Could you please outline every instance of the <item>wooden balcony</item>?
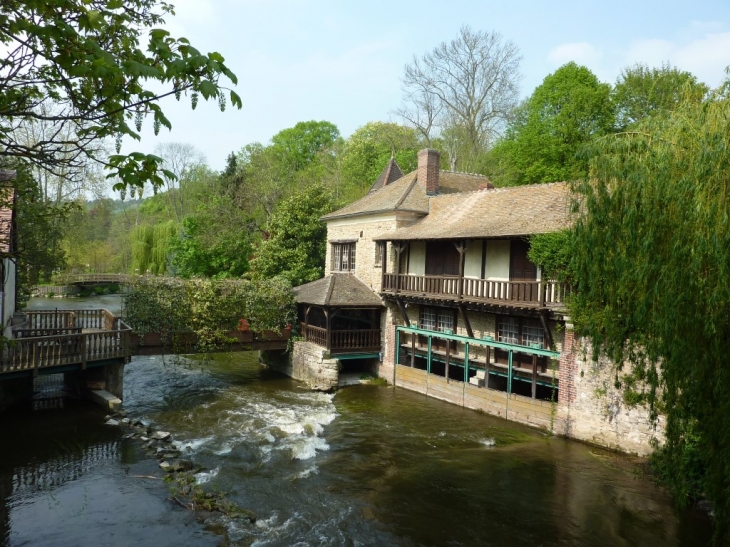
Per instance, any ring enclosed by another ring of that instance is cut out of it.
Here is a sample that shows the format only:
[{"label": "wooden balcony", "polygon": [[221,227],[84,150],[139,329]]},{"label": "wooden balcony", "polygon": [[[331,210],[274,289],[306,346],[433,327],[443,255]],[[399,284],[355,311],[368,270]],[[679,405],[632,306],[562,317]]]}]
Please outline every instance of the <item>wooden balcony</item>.
[{"label": "wooden balcony", "polygon": [[328,333],[327,329],[303,323],[301,325],[303,335],[305,340],[316,344],[330,350],[331,354],[378,352],[381,350],[381,329],[333,330]]},{"label": "wooden balcony", "polygon": [[553,281],[522,282],[504,281],[494,281],[453,276],[417,276],[413,275],[384,273],[382,292],[386,294],[421,297],[440,300],[489,304],[527,308],[562,307],[565,291],[562,285]]}]

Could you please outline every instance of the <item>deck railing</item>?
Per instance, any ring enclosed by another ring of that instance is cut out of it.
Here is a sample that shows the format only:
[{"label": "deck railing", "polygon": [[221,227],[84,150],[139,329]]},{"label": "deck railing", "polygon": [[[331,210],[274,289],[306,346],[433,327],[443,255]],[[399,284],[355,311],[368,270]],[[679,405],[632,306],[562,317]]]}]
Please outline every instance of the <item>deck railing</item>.
[{"label": "deck railing", "polygon": [[302,323],[302,332],[306,341],[312,342],[323,347],[327,347],[327,329],[315,326]]},{"label": "deck railing", "polygon": [[33,370],[36,374],[39,369],[70,365],[79,365],[83,368],[90,362],[129,357],[131,353],[130,338],[131,330],[127,324],[107,310],[97,309],[95,310],[64,310],[27,312],[27,321],[18,329],[14,331],[15,339],[8,340],[0,345],[0,373]]},{"label": "deck railing", "polygon": [[349,352],[371,350],[379,349],[381,345],[381,329],[333,330],[331,331],[328,343],[327,329],[302,323],[302,330],[305,340],[316,344],[326,348],[334,352]]},{"label": "deck railing", "polygon": [[558,306],[562,304],[565,294],[564,286],[554,281],[521,282],[509,281],[496,281],[448,276],[422,276],[384,273],[382,292],[386,293],[439,298],[443,299],[485,303],[512,304],[528,307]]}]

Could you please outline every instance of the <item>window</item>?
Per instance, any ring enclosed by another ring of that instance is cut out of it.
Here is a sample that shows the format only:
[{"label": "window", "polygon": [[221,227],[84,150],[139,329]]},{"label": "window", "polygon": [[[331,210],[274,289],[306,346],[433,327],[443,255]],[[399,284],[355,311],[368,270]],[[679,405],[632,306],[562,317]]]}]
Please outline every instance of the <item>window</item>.
[{"label": "window", "polygon": [[[498,341],[502,342],[527,346],[531,344],[540,344],[541,347],[545,347],[545,340],[544,331],[541,322],[537,319],[533,319],[504,316],[499,316],[497,322],[497,337]],[[513,353],[513,366],[518,367],[531,368],[532,364],[532,355],[519,352]],[[495,349],[495,362],[503,364],[508,364],[508,354],[507,350]],[[538,368],[544,372],[547,367],[547,357],[537,357]]]},{"label": "window", "polygon": [[420,311],[420,327],[423,329],[444,332],[450,330],[453,334],[455,325],[454,316],[455,312],[451,309],[422,307]]},{"label": "window", "polygon": [[542,325],[540,321],[536,319],[532,319],[504,316],[498,318],[497,331],[498,341],[507,343],[524,345],[537,344],[544,346],[544,333]]},{"label": "window", "polygon": [[383,253],[385,246],[384,242],[376,242],[375,247],[375,254],[374,267],[381,267],[383,262]]},{"label": "window", "polygon": [[498,341],[506,343],[519,344],[520,336],[520,328],[518,319],[514,317],[501,317],[498,326]]},{"label": "window", "polygon": [[[420,313],[419,324],[421,329],[439,332],[450,331],[455,334],[455,317],[456,310],[446,308],[420,307]],[[432,349],[439,351],[445,351],[448,341],[434,337],[432,340]],[[421,347],[426,347],[428,342],[426,336],[420,336],[418,342]],[[456,351],[456,342],[451,340],[450,347],[452,352]]]},{"label": "window", "polygon": [[355,243],[332,243],[332,252],[331,271],[355,271],[356,259]]}]

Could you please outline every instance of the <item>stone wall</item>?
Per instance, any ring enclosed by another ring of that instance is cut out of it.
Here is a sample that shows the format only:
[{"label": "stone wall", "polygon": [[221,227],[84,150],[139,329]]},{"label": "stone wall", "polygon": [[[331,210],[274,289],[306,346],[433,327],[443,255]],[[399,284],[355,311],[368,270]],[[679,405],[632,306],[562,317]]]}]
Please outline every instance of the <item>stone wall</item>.
[{"label": "stone wall", "polygon": [[327,350],[313,343],[304,341],[296,341],[287,361],[268,354],[276,352],[262,352],[262,362],[270,367],[306,384],[313,390],[330,391],[338,388],[340,362],[334,358],[329,358]]},{"label": "stone wall", "polygon": [[648,409],[643,406],[629,406],[623,401],[622,387],[616,387],[616,366],[603,355],[595,362],[592,357],[592,349],[587,340],[575,337],[571,329],[566,332],[566,350],[561,358],[560,381],[561,388],[556,425],[556,433],[598,445],[647,456],[652,450],[654,442],[663,443],[665,420],[660,416],[655,427],[650,418]]},{"label": "stone wall", "polygon": [[[331,274],[331,254],[332,250],[330,241],[339,241],[350,240],[356,242],[356,264],[355,275],[375,292],[380,292],[382,281],[383,266],[375,266],[376,260],[376,243],[372,238],[410,224],[418,217],[411,214],[393,213],[378,215],[332,220],[327,223],[327,233],[328,241],[325,268],[325,276]],[[388,272],[394,272],[394,253],[392,245],[388,244],[387,254]]]}]

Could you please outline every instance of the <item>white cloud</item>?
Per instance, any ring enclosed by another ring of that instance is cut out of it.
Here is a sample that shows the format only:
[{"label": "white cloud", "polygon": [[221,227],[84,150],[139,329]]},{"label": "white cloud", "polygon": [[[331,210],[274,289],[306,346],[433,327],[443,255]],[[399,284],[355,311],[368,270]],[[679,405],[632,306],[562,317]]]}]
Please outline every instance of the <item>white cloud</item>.
[{"label": "white cloud", "polygon": [[601,53],[591,44],[587,42],[579,42],[577,43],[567,43],[561,44],[551,49],[548,54],[548,60],[555,65],[562,65],[571,61],[575,62],[582,65],[595,65],[601,60]]},{"label": "white cloud", "polygon": [[668,62],[683,70],[689,71],[711,86],[716,87],[724,78],[724,70],[730,63],[730,32],[714,32],[705,34],[700,37],[680,43],[672,42],[665,40],[644,40],[633,43],[625,55],[626,64],[642,63],[652,66],[658,66],[664,63]]}]

